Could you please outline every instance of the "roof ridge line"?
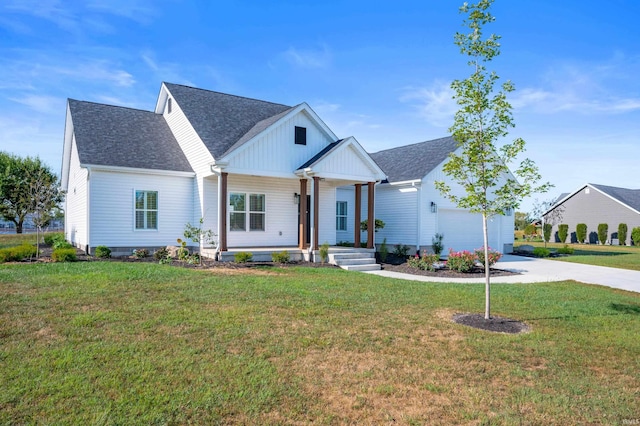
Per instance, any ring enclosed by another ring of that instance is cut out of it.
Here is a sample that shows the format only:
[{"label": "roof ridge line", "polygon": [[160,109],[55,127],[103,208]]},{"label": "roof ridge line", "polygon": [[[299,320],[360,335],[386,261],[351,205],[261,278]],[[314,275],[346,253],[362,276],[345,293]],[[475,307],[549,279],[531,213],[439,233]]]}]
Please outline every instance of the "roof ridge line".
[{"label": "roof ridge line", "polygon": [[168,82],[164,81],[163,84],[168,85],[166,84],[183,87],[190,89],[204,91],[217,94],[243,99],[267,103],[269,104],[282,106],[284,107],[293,108],[292,106],[280,103],[272,102],[260,99],[250,97],[246,96],[232,94],[213,90],[190,86],[182,84]]}]

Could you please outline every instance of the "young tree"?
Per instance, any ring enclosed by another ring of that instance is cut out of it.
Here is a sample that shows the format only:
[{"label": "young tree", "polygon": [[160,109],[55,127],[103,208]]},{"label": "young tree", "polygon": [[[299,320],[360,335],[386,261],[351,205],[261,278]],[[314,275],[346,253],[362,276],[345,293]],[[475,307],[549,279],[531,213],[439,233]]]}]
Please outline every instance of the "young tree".
[{"label": "young tree", "polygon": [[56,208],[62,200],[62,192],[57,184],[57,178],[50,171],[42,167],[32,170],[27,170],[26,180],[29,186],[29,191],[28,195],[30,200],[29,210],[31,211],[33,223],[36,228],[36,236],[37,258],[39,255],[40,230],[49,223],[55,213]]},{"label": "young tree", "polygon": [[[469,29],[468,33],[455,33],[455,44],[460,47],[461,53],[468,56],[472,72],[465,80],[454,80],[451,86],[459,108],[455,115],[454,123],[450,130],[458,145],[458,150],[450,155],[443,172],[464,189],[464,195],[458,195],[443,181],[436,182],[436,188],[459,207],[482,214],[485,258],[485,318],[490,320],[490,271],[489,264],[487,219],[493,215],[504,214],[507,209],[516,209],[522,199],[534,192],[542,192],[548,190],[548,183],[535,187],[541,177],[533,161],[525,158],[511,174],[509,166],[525,149],[525,141],[519,138],[498,148],[497,142],[508,135],[508,129],[515,126],[506,94],[514,90],[513,84],[508,81],[502,84],[501,90],[495,91],[494,86],[499,78],[496,73],[487,71],[486,64],[499,54],[499,36],[493,34],[485,38],[483,34],[483,27],[495,19],[488,11],[494,0],[481,0],[475,4],[464,3],[459,12],[467,14],[464,24]],[[513,176],[520,178],[521,184]]]},{"label": "young tree", "polygon": [[48,166],[44,165],[39,158],[33,158],[29,157],[23,158],[4,152],[0,152],[0,214],[7,220],[13,222],[16,226],[16,233],[21,234],[23,231],[23,225],[27,215],[34,212],[30,189],[30,180],[32,176],[36,176],[41,171],[47,182],[51,182],[54,186],[57,179],[54,173],[50,170]]}]

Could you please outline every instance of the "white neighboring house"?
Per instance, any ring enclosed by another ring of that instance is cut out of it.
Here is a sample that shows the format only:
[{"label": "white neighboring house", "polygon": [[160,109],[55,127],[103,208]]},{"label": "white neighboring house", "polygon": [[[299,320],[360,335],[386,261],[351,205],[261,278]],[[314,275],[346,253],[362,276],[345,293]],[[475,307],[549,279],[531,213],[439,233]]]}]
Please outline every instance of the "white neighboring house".
[{"label": "white neighboring house", "polygon": [[[458,250],[471,250],[483,247],[482,214],[471,214],[468,210],[458,208],[435,188],[434,181],[446,181],[458,195],[463,195],[463,189],[442,172],[449,154],[459,149],[452,136],[438,139],[381,151],[370,155],[389,177],[376,189],[376,218],[383,220],[386,226],[375,235],[378,245],[386,238],[391,251],[394,245],[405,244],[416,250],[431,249],[432,239],[436,233],[443,234],[443,255],[447,255],[449,249]],[[489,246],[494,249],[506,253],[512,252],[514,239],[514,219],[512,211],[505,216],[499,215],[491,217],[488,222]],[[353,192],[349,189],[343,189],[344,193]]]},{"label": "white neighboring house", "polygon": [[[65,210],[65,235],[70,242],[92,254],[98,245],[110,246],[114,254],[130,254],[134,248],[155,248],[176,244],[188,222],[195,224],[203,217],[205,227],[217,232],[216,254],[224,254],[232,249],[294,247],[308,260],[323,242],[336,245],[336,188],[350,185],[363,185],[368,198],[366,217],[374,218],[374,184],[385,179],[385,174],[353,137],[339,139],[305,102],[294,107],[163,82],[154,112],[68,99],[63,155],[62,187],[67,192]],[[372,235],[368,247],[374,247]]]}]

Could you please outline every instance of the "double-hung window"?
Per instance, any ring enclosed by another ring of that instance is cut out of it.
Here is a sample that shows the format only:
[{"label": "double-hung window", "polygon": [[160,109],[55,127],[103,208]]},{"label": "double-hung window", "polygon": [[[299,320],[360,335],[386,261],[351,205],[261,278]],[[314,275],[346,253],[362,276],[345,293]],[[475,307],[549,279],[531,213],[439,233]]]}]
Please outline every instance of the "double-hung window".
[{"label": "double-hung window", "polygon": [[231,231],[265,231],[266,217],[265,198],[265,194],[248,194],[248,204],[247,201],[247,194],[243,193],[231,193],[229,202],[230,210],[229,222]]},{"label": "double-hung window", "polygon": [[135,230],[158,230],[158,191],[151,191],[135,190]]},{"label": "double-hung window", "polygon": [[347,231],[347,201],[336,201],[336,231]]}]

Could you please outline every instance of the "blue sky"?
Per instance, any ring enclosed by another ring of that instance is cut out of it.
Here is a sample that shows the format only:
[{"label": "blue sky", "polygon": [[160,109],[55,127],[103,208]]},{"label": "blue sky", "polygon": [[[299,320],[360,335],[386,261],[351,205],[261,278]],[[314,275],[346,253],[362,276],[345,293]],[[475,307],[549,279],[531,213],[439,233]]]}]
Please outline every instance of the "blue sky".
[{"label": "blue sky", "polygon": [[[452,40],[455,32],[464,30],[458,1],[303,1],[58,0],[3,0],[0,6],[0,149],[22,155],[38,156],[60,173],[66,99],[71,98],[153,110],[162,80],[291,105],[306,101],[340,138],[353,135],[369,152],[446,136],[456,109],[449,87],[452,80],[466,77],[470,71]],[[510,95],[516,126],[509,135],[527,140],[527,156],[537,163],[545,179],[557,185],[550,193],[535,196],[542,201],[572,190],[587,182],[638,189],[636,170],[640,155],[640,34],[636,21],[640,8],[637,0],[611,0],[602,8],[583,1],[540,0],[533,2],[497,0],[492,9],[497,21],[486,30],[501,35],[502,54],[490,64],[500,77],[514,82],[517,90]],[[526,200],[520,209],[528,212],[534,200]]]}]

